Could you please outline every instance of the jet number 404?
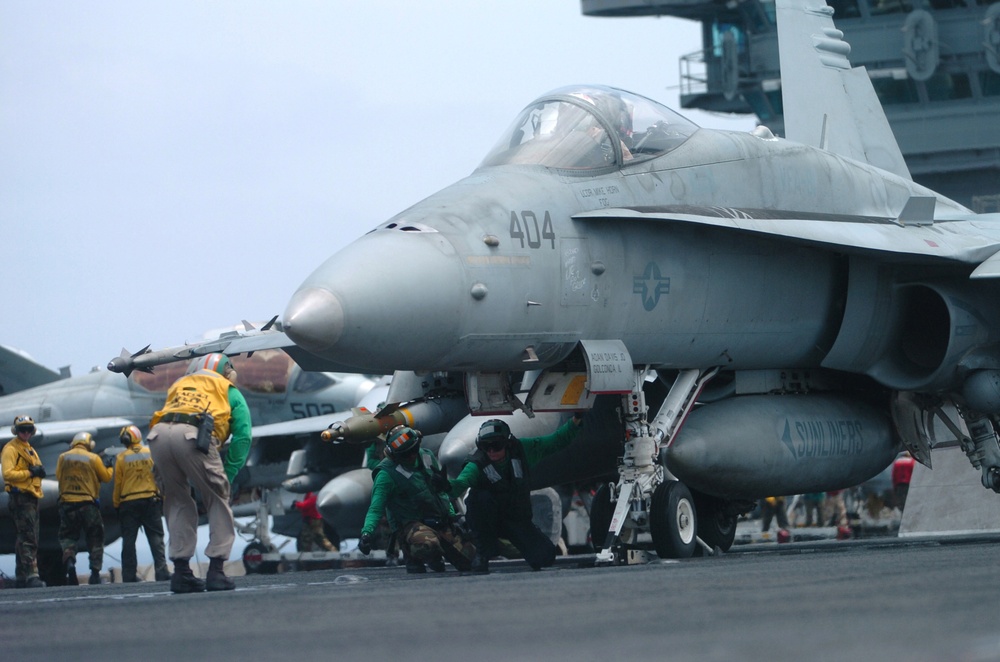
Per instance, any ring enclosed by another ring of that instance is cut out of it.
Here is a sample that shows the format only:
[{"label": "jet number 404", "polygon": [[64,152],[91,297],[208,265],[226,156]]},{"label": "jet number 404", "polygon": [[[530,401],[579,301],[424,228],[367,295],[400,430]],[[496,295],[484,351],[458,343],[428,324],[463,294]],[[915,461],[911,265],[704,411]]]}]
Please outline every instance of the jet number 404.
[{"label": "jet number 404", "polygon": [[555,249],[555,236],[550,215],[547,210],[539,228],[539,221],[535,213],[531,211],[523,211],[519,214],[511,210],[510,219],[510,238],[520,241],[520,248],[528,247],[534,249],[542,247],[543,241],[548,241],[550,249]]}]

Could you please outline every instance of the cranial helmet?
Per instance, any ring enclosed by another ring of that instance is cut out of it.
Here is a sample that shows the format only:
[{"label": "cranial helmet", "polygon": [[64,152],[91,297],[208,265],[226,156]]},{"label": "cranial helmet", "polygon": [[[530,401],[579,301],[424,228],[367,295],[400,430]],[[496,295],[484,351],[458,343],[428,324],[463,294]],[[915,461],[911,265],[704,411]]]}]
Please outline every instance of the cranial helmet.
[{"label": "cranial helmet", "polygon": [[400,425],[393,428],[388,434],[386,439],[385,454],[391,458],[396,458],[415,450],[419,447],[422,439],[422,434],[418,431],[403,425]]},{"label": "cranial helmet", "polygon": [[78,432],[73,438],[71,442],[71,448],[79,446],[84,447],[88,450],[93,451],[95,447],[95,442],[89,432]]},{"label": "cranial helmet", "polygon": [[29,431],[33,433],[35,432],[35,424],[31,416],[25,415],[20,415],[15,418],[10,431],[16,436],[20,431]]},{"label": "cranial helmet", "polygon": [[208,370],[219,374],[225,376],[227,367],[231,365],[230,359],[225,354],[219,353],[211,353],[204,356],[193,358],[189,364],[186,374],[192,374],[200,370]]},{"label": "cranial helmet", "polygon": [[120,432],[120,440],[127,448],[141,443],[142,439],[141,433],[137,426],[133,425],[129,425],[122,428]]},{"label": "cranial helmet", "polygon": [[511,431],[507,423],[499,419],[490,419],[481,425],[476,441],[476,445],[478,449],[483,450],[487,447],[500,445],[505,446],[512,437]]}]

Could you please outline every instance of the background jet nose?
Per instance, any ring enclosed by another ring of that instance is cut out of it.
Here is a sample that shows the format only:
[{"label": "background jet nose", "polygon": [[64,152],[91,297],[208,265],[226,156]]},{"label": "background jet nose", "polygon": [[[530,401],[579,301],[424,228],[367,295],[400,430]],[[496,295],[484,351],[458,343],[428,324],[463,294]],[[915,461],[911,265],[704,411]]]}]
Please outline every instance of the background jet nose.
[{"label": "background jet nose", "polygon": [[341,304],[337,297],[326,289],[310,287],[297,290],[289,302],[283,317],[283,329],[290,339],[305,350],[315,353],[319,353],[332,347],[340,337],[344,328],[344,316]]}]

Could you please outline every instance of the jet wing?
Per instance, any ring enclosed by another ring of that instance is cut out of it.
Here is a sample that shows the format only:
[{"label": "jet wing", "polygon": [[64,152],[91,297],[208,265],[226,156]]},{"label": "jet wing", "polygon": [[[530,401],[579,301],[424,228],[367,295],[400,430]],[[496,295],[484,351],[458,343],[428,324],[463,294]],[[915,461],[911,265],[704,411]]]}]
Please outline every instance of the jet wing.
[{"label": "jet wing", "polygon": [[23,390],[53,382],[61,378],[59,373],[37,363],[24,354],[14,349],[0,345],[0,396],[7,395]]},{"label": "jet wing", "polygon": [[954,261],[975,265],[983,263],[992,264],[994,268],[978,273],[977,277],[1000,277],[1000,224],[994,232],[979,234],[970,231],[970,218],[987,223],[1000,223],[1000,214],[982,214],[915,225],[904,225],[905,220],[896,219],[741,208],[682,206],[611,208],[574,214],[574,220],[623,219],[690,223],[778,237],[815,244],[826,245],[847,251],[868,252]]}]

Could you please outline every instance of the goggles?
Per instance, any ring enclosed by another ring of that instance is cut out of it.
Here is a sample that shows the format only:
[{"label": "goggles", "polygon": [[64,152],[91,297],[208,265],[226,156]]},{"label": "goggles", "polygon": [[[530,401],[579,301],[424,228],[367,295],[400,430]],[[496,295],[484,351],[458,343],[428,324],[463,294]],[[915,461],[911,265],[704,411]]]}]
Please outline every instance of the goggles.
[{"label": "goggles", "polygon": [[505,449],[507,445],[506,440],[494,440],[484,441],[480,443],[480,447],[485,451],[492,452],[497,452]]}]

